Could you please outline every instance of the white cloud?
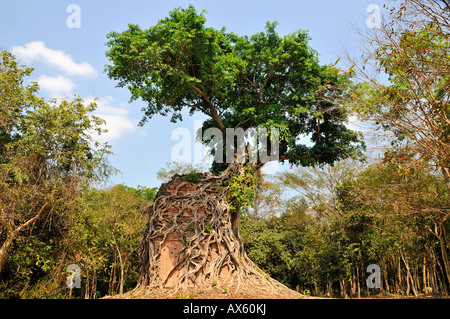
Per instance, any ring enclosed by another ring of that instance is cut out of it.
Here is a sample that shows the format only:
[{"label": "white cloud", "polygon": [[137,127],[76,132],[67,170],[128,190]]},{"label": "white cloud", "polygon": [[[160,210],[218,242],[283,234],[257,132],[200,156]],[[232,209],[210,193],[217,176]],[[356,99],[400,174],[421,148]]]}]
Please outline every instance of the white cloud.
[{"label": "white cloud", "polygon": [[41,89],[47,90],[52,97],[59,97],[71,95],[72,91],[76,88],[76,84],[70,79],[60,75],[56,77],[47,76],[42,74],[37,81]]},{"label": "white cloud", "polygon": [[98,73],[96,69],[86,62],[78,63],[74,62],[72,57],[62,51],[47,48],[44,42],[40,41],[28,42],[23,46],[16,46],[12,48],[12,53],[27,63],[35,61],[40,61],[64,71],[67,76],[96,77]]},{"label": "white cloud", "polygon": [[136,132],[138,121],[130,118],[129,115],[129,111],[126,105],[116,106],[110,104],[115,100],[112,97],[108,96],[97,99],[91,98],[85,99],[85,103],[95,102],[97,105],[97,110],[93,113],[106,121],[106,125],[103,127],[109,131],[101,135],[94,133],[92,135],[95,140],[102,143],[105,142],[111,142],[121,137],[125,134],[131,134]]}]

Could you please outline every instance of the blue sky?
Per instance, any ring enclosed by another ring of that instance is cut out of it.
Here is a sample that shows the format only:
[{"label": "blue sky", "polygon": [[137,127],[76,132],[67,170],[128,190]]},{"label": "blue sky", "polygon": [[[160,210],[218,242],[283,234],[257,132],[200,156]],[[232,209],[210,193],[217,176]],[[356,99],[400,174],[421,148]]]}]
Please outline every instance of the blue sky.
[{"label": "blue sky", "polygon": [[[91,1],[77,0],[17,0],[0,2],[0,48],[15,52],[19,61],[35,68],[30,80],[39,81],[41,88],[40,95],[46,98],[76,94],[87,100],[98,98],[99,109],[98,114],[107,120],[110,133],[104,137],[112,146],[114,154],[109,158],[112,164],[123,173],[113,178],[112,183],[123,183],[130,186],[144,185],[150,187],[159,186],[160,182],[156,178],[156,172],[172,160],[171,151],[177,142],[170,137],[175,128],[186,128],[194,137],[194,121],[202,118],[185,116],[183,122],[173,124],[168,119],[157,115],[142,127],[136,126],[142,116],[141,109],[145,105],[140,100],[129,104],[129,92],[125,89],[114,87],[117,83],[106,76],[104,69],[108,62],[105,56],[107,36],[110,31],[124,31],[129,23],[137,24],[144,28],[154,25],[160,19],[166,17],[169,11],[176,7],[187,7],[191,2],[198,10],[207,9],[207,24],[218,29],[224,27],[240,35],[249,35],[262,31],[267,21],[278,21],[278,34],[286,34],[301,29],[308,30],[311,37],[310,46],[318,52],[321,63],[326,64],[333,62],[342,55],[345,48],[353,52],[359,48],[351,24],[364,26],[369,15],[366,11],[368,4],[378,2],[367,0],[338,0],[306,1],[296,0],[260,1],[212,0],[170,0],[162,1],[146,0],[110,1],[100,0]],[[80,28],[69,28],[66,21],[74,11],[66,12],[70,4],[76,4],[80,10]]]}]

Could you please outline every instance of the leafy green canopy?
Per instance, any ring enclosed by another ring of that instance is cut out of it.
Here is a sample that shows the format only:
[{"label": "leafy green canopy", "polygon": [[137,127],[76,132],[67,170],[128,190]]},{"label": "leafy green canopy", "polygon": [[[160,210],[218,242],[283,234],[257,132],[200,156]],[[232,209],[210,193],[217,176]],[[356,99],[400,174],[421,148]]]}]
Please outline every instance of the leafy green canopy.
[{"label": "leafy green canopy", "polygon": [[13,55],[6,51],[0,51],[0,187],[14,188],[24,182],[31,182],[33,175],[39,184],[43,181],[67,183],[72,180],[78,182],[92,182],[104,178],[106,173],[110,174],[113,170],[107,163],[106,156],[110,153],[107,145],[101,145],[97,142],[93,142],[91,134],[95,132],[100,134],[105,131],[100,127],[105,123],[102,119],[92,114],[97,107],[95,103],[86,104],[82,99],[77,97],[71,101],[67,99],[46,101],[34,94],[39,90],[37,83],[33,82],[28,86],[24,86],[25,77],[32,73],[32,68],[18,65]]},{"label": "leafy green canopy", "polygon": [[[172,11],[155,25],[147,29],[142,29],[137,25],[129,24],[129,29],[121,33],[111,32],[108,36],[110,49],[105,53],[111,62],[106,68],[109,77],[118,81],[118,87],[127,87],[131,93],[131,100],[141,99],[148,104],[143,109],[145,114],[141,124],[156,114],[166,116],[170,114],[172,123],[182,119],[182,110],[188,109],[191,115],[198,111],[211,118],[204,122],[203,128],[216,127],[223,131],[227,128],[279,129],[280,148],[279,153],[280,160],[288,160],[293,164],[310,165],[333,162],[359,152],[364,145],[356,133],[348,129],[344,124],[347,119],[346,111],[335,103],[336,97],[345,94],[344,89],[349,81],[348,75],[338,74],[333,68],[319,65],[317,53],[308,46],[309,37],[305,31],[299,31],[281,37],[275,31],[276,23],[267,23],[265,30],[250,37],[243,36],[206,26],[204,11],[198,13],[192,5],[185,9],[179,8]],[[300,138],[311,136],[311,143],[301,145]]]},{"label": "leafy green canopy", "polygon": [[[96,108],[95,102],[88,104],[80,98],[46,101],[35,93],[40,89],[35,81],[25,86],[26,77],[32,73],[32,68],[17,64],[14,56],[6,51],[0,51],[0,271],[2,279],[4,266],[9,267],[16,262],[20,264],[17,269],[24,265],[30,265],[27,260],[33,260],[25,254],[23,259],[15,256],[24,247],[34,247],[41,252],[35,264],[46,274],[54,265],[53,261],[44,261],[48,252],[56,252],[69,226],[69,216],[78,209],[78,205],[84,191],[95,182],[106,180],[114,170],[108,163],[107,156],[110,152],[107,144],[102,145],[93,141],[92,132],[104,133],[102,126],[104,121],[92,114]],[[24,272],[26,280],[31,279],[29,274],[34,272],[25,266]],[[14,270],[8,273],[14,277],[19,271]],[[24,240],[29,234],[30,242]],[[34,278],[39,278],[39,272]],[[27,229],[27,236],[23,235]]]}]

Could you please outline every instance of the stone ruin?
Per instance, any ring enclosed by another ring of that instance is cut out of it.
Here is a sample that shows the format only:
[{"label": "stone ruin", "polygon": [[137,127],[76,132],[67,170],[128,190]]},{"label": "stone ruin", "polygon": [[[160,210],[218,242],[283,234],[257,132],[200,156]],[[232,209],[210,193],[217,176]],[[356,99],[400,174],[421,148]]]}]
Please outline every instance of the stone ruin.
[{"label": "stone ruin", "polygon": [[214,176],[207,173],[195,175],[175,175],[171,180],[160,187],[150,212],[150,218],[141,242],[141,248],[140,257],[141,261],[140,274],[137,289],[142,287],[153,288],[178,288],[220,286],[229,288],[234,287],[235,291],[242,289],[265,290],[272,293],[290,290],[266,274],[247,257],[241,237],[233,231],[234,214],[230,212],[227,200],[227,183],[229,175]]}]

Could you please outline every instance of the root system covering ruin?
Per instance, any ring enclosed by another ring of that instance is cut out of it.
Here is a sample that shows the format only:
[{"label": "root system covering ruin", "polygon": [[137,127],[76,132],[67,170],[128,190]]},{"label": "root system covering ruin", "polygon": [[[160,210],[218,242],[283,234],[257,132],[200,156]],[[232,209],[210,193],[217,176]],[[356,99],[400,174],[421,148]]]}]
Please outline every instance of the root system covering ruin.
[{"label": "root system covering ruin", "polygon": [[243,242],[238,232],[233,231],[233,217],[227,201],[227,180],[232,172],[230,168],[220,176],[214,176],[207,173],[195,175],[176,175],[167,183],[163,184],[159,190],[151,210],[148,226],[141,243],[141,261],[140,276],[137,289],[170,289],[175,291],[195,288],[204,289],[211,287],[229,287],[223,289],[233,289],[233,293],[250,289],[274,295],[297,294],[263,272],[248,258],[244,250]]}]

